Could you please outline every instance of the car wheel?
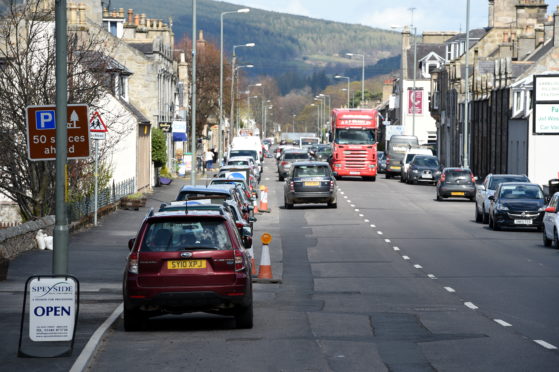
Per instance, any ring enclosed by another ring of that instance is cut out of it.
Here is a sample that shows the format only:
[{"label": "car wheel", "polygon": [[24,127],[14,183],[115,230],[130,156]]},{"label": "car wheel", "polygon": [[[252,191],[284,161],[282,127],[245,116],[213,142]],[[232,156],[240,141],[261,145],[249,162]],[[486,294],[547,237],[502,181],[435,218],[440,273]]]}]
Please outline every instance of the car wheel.
[{"label": "car wheel", "polygon": [[279,182],[280,181],[284,181],[284,176],[280,174],[278,177]]},{"label": "car wheel", "polygon": [[124,326],[125,332],[133,332],[138,331],[142,329],[146,318],[142,315],[141,311],[136,311],[124,309],[123,314]]},{"label": "car wheel", "polygon": [[483,218],[482,214],[479,212],[477,203],[476,202],[475,211],[475,222],[478,223],[482,222]]},{"label": "car wheel", "polygon": [[559,249],[559,238],[558,234],[557,229],[554,229],[554,233],[552,245],[555,249]]},{"label": "car wheel", "polygon": [[404,175],[400,175],[400,180],[398,180],[402,183],[406,182],[405,181],[404,177],[402,176]]},{"label": "car wheel", "polygon": [[330,208],[337,208],[337,202],[329,202],[328,201],[327,206]]},{"label": "car wheel", "polygon": [[549,247],[553,244],[551,243],[555,243],[555,237],[556,233],[554,231],[554,239],[552,240],[547,238],[546,232],[544,227],[543,235],[542,233],[543,239],[543,243],[545,247]]},{"label": "car wheel", "polygon": [[490,219],[490,223],[492,223],[492,226],[491,226],[494,231],[498,231],[502,229],[501,228],[497,221],[494,220],[494,218]]},{"label": "car wheel", "polygon": [[288,203],[287,198],[285,198],[284,201],[284,205],[285,209],[292,209],[294,205],[293,203]]},{"label": "car wheel", "polygon": [[489,214],[485,212],[484,207],[482,209],[482,223],[484,224],[488,224],[489,222]]},{"label": "car wheel", "polygon": [[369,179],[373,182],[377,181],[376,180],[376,176],[373,176]]},{"label": "car wheel", "polygon": [[249,329],[253,328],[253,305],[251,301],[250,305],[238,307],[235,311],[234,315],[237,329]]},{"label": "car wheel", "polygon": [[385,175],[385,179],[390,179],[391,177],[390,173],[386,172]]},{"label": "car wheel", "polygon": [[411,184],[415,185],[419,182],[417,180],[413,179],[411,180]]}]

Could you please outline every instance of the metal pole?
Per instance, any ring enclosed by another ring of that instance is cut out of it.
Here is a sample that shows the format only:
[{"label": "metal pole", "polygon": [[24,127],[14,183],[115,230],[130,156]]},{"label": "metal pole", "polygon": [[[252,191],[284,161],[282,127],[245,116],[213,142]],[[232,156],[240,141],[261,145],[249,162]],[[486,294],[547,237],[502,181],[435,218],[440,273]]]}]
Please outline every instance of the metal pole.
[{"label": "metal pole", "polygon": [[196,186],[196,167],[197,169],[196,146],[197,143],[196,138],[196,69],[197,47],[197,26],[196,22],[197,18],[196,10],[197,0],[192,0],[192,70],[192,86],[191,129],[191,136],[192,158],[191,184]]},{"label": "metal pole", "polygon": [[413,60],[414,65],[413,70],[413,89],[412,98],[413,96],[412,105],[412,134],[415,135],[415,131],[416,111],[416,85],[417,63],[417,42],[416,27],[413,28],[414,32],[414,56]]},{"label": "metal pole", "polygon": [[[232,70],[231,74],[232,78],[231,91],[231,100],[230,121],[230,128],[233,128],[233,131],[236,131],[235,120],[235,78],[236,72],[235,65],[236,61],[235,48],[233,48],[232,63]],[[233,133],[233,138],[236,134],[237,133]]]},{"label": "metal pole", "polygon": [[469,42],[470,44],[469,34],[470,24],[469,26],[470,18],[470,0],[467,0],[466,32],[465,59],[465,94],[464,117],[464,152],[463,167],[469,167],[469,138],[468,133],[469,127],[468,123],[469,119],[469,60],[468,56],[469,52]]},{"label": "metal pole", "polygon": [[350,106],[350,79],[351,78],[347,77],[348,82],[347,83],[347,107],[349,110]]},{"label": "metal pole", "polygon": [[219,105],[219,116],[218,153],[218,166],[220,166],[221,162],[219,159],[223,159],[223,85],[224,73],[223,62],[224,64],[223,49],[224,40],[223,31],[223,20],[225,13],[221,13],[220,42],[220,82]]},{"label": "metal pole", "polygon": [[98,144],[99,140],[95,139],[95,175],[94,196],[94,226],[97,226],[98,202]]},{"label": "metal pole", "polygon": [[56,124],[56,175],[55,198],[55,225],[53,234],[54,246],[52,273],[55,275],[64,275],[68,273],[68,239],[69,235],[68,220],[65,201],[67,162],[67,58],[67,0],[56,0],[55,9],[56,68]]},{"label": "metal pole", "polygon": [[366,56],[362,55],[362,78],[361,97],[361,101],[362,103],[365,99],[364,95],[365,73],[365,57]]}]

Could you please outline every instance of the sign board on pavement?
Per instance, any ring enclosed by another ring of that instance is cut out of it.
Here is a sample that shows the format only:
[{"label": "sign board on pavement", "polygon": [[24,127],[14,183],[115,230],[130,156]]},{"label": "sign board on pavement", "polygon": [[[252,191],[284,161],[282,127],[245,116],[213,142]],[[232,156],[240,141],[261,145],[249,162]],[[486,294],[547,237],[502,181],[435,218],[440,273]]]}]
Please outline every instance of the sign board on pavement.
[{"label": "sign board on pavement", "polygon": [[[29,159],[33,161],[48,160],[56,160],[56,105],[46,105],[44,106],[27,106],[26,112],[28,155]],[[67,153],[68,159],[73,159],[88,158],[90,155],[90,147],[89,124],[88,106],[84,104],[69,104],[67,110],[67,119],[65,124],[67,125]]]}]

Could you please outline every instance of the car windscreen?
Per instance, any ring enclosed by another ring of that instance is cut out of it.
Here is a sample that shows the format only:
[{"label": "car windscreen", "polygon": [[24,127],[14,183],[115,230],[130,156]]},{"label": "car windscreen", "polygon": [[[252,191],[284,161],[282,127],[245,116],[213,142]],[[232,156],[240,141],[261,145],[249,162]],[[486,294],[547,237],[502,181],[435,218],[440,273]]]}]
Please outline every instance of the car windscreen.
[{"label": "car windscreen", "polygon": [[496,189],[498,185],[504,182],[529,182],[529,179],[525,176],[495,176],[491,178],[491,179],[488,186],[488,189],[492,190]]},{"label": "car windscreen", "polygon": [[221,194],[204,193],[188,192],[180,192],[176,199],[177,201],[194,200],[202,200],[207,199],[211,200],[211,204],[222,204],[226,200],[232,199],[229,195]]},{"label": "car windscreen", "polygon": [[227,165],[250,165],[249,161],[245,160],[232,160],[227,162]]},{"label": "car windscreen", "polygon": [[188,221],[177,219],[176,220],[156,222],[150,224],[146,232],[141,249],[144,252],[170,252],[199,249],[220,250],[231,250],[232,246],[227,229],[223,221]]},{"label": "car windscreen", "polygon": [[502,199],[543,199],[544,195],[539,187],[535,185],[505,185],[501,187],[499,197]]},{"label": "car windscreen", "polygon": [[374,130],[349,129],[337,129],[335,136],[335,143],[340,144],[363,144],[367,145],[376,143],[375,142]]},{"label": "car windscreen", "polygon": [[293,177],[297,178],[304,177],[326,177],[330,175],[330,171],[328,167],[323,165],[299,165],[294,168],[293,173]]},{"label": "car windscreen", "polygon": [[257,151],[251,150],[231,150],[229,154],[229,157],[240,156],[248,156],[254,158],[252,159],[257,159],[258,156]]},{"label": "car windscreen", "polygon": [[409,163],[412,161],[416,154],[407,154],[405,159],[404,163],[408,164]]},{"label": "car windscreen", "polygon": [[431,167],[438,167],[439,163],[437,158],[426,157],[416,156],[413,161],[414,166]]},{"label": "car windscreen", "polygon": [[308,160],[309,158],[308,154],[306,153],[285,153],[284,158],[284,160]]}]

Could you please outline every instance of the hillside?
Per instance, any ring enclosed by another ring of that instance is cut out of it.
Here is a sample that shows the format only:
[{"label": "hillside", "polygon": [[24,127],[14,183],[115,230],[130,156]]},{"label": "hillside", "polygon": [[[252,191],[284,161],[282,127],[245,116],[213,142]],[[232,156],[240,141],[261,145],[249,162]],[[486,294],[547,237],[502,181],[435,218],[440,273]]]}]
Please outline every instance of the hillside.
[{"label": "hillside", "polygon": [[[328,71],[360,66],[360,60],[354,61],[344,58],[346,52],[365,54],[367,65],[373,65],[380,60],[398,54],[400,46],[400,37],[399,33],[357,25],[347,24],[255,9],[247,14],[232,14],[226,16],[224,30],[224,49],[227,55],[231,54],[233,45],[255,42],[257,46],[250,50],[237,49],[240,60],[244,63],[252,63],[256,66],[250,73],[278,76],[290,71],[295,71],[304,75],[312,72],[318,68],[324,68]],[[177,41],[184,37],[190,37],[192,28],[192,19],[190,2],[185,6],[184,0],[166,0],[163,8],[160,2],[149,0],[111,0],[111,8],[133,8],[135,13],[145,13],[151,18],[159,18],[167,21],[169,17],[173,16],[173,27]],[[229,3],[207,0],[198,0],[198,28],[204,31],[205,38],[214,42],[219,42],[221,12],[237,10],[240,6]],[[367,68],[367,76],[375,76],[375,68]]]}]

